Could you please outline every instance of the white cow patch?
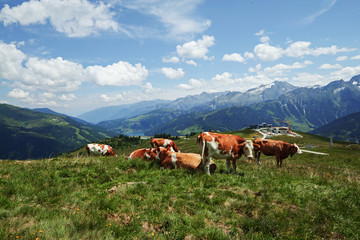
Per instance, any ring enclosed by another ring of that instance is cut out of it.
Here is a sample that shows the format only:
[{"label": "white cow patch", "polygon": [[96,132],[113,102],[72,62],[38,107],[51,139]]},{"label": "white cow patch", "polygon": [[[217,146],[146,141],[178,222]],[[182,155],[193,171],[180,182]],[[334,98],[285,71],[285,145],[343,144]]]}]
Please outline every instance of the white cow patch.
[{"label": "white cow patch", "polygon": [[172,153],[171,156],[172,163],[175,169],[177,166],[176,164],[177,160],[176,153]]}]

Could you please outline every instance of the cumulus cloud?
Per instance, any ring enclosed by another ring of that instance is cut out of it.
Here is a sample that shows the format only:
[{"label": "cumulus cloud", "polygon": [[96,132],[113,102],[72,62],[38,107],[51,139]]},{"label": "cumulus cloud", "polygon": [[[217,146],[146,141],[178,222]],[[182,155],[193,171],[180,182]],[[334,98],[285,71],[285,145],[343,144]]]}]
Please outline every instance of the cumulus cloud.
[{"label": "cumulus cloud", "polygon": [[21,89],[14,89],[8,93],[8,96],[14,98],[21,99],[25,99],[29,97],[30,95],[30,93],[28,92],[26,92]]},{"label": "cumulus cloud", "polygon": [[346,56],[340,56],[336,58],[336,61],[344,61],[348,60],[348,57]]},{"label": "cumulus cloud", "polygon": [[202,38],[196,41],[191,41],[186,43],[182,45],[177,45],[176,48],[177,53],[180,57],[187,58],[209,59],[210,58],[205,55],[209,52],[208,48],[214,45],[215,38],[212,36],[203,35]]},{"label": "cumulus cloud", "polygon": [[178,63],[180,61],[178,57],[174,56],[173,57],[165,58],[162,59],[162,62],[167,63]]},{"label": "cumulus cloud", "polygon": [[272,61],[277,60],[283,56],[299,58],[300,57],[307,56],[334,55],[338,53],[355,51],[357,49],[351,48],[340,48],[335,45],[329,46],[331,47],[326,47],[310,48],[311,42],[301,41],[291,43],[285,50],[280,47],[271,46],[267,43],[262,43],[255,46],[254,51],[255,55],[264,61]]},{"label": "cumulus cloud", "polygon": [[37,89],[59,92],[62,91],[73,91],[77,89],[81,84],[84,78],[83,69],[82,65],[68,60],[64,60],[60,57],[53,59],[45,59],[31,58],[25,63],[25,67],[22,72],[19,79],[22,83],[30,87]]},{"label": "cumulus cloud", "polygon": [[276,76],[283,75],[285,71],[304,68],[308,65],[312,64],[312,62],[310,61],[306,61],[302,63],[296,62],[290,65],[284,64],[278,64],[272,67],[268,67],[264,69],[264,73],[271,76]]},{"label": "cumulus cloud", "polygon": [[140,85],[147,78],[148,74],[148,70],[143,66],[140,63],[133,65],[127,62],[119,61],[119,62],[104,67],[95,65],[96,66],[90,66],[85,69],[86,76],[92,81],[101,86],[121,86]]},{"label": "cumulus cloud", "polygon": [[113,20],[114,13],[110,11],[111,5],[106,5],[102,2],[95,4],[85,0],[34,0],[29,2],[24,2],[20,5],[12,7],[6,4],[0,12],[0,19],[6,27],[11,24],[18,23],[24,26],[35,24],[43,24],[50,23],[57,31],[65,34],[70,37],[83,37],[105,30],[112,30],[116,32],[120,30],[126,32],[119,26],[117,22]]},{"label": "cumulus cloud", "polygon": [[353,57],[349,58],[352,60],[359,60],[360,59],[360,55],[358,55]]},{"label": "cumulus cloud", "polygon": [[0,68],[0,78],[8,79],[10,80],[14,80],[20,76],[18,75],[21,75],[23,68],[22,64],[25,59],[26,59],[26,55],[22,52],[16,48],[17,47],[13,44],[6,44],[0,41],[0,57],[1,61]]},{"label": "cumulus cloud", "polygon": [[[134,65],[127,62],[120,61],[111,65],[105,66],[88,66],[85,70],[82,65],[75,62],[62,59],[61,57],[49,59],[41,59],[33,57],[28,57],[12,44],[6,44],[0,41],[0,57],[1,61],[0,68],[0,77],[9,80],[14,81],[14,85],[18,88],[30,90],[42,90],[48,92],[69,92],[77,90],[84,81],[91,81],[101,86],[128,86],[132,85],[137,86],[141,85],[148,75],[148,70],[139,63]],[[67,99],[72,98],[68,94]]]},{"label": "cumulus cloud", "polygon": [[63,94],[57,98],[61,99],[59,100],[66,101],[71,101],[77,99],[77,97],[73,94]]},{"label": "cumulus cloud", "polygon": [[240,55],[242,54],[237,53],[233,53],[231,54],[225,54],[222,59],[222,61],[231,61],[244,63],[245,62],[245,58]]},{"label": "cumulus cloud", "polygon": [[337,80],[341,79],[348,80],[352,77],[356,75],[360,74],[360,64],[359,66],[351,67],[346,67],[331,73],[330,74],[332,80]]},{"label": "cumulus cloud", "polygon": [[171,68],[167,68],[165,67],[161,69],[162,73],[168,78],[170,79],[183,78],[185,75],[185,73],[182,68],[175,69]]},{"label": "cumulus cloud", "polygon": [[204,80],[192,79],[190,79],[188,84],[181,84],[177,85],[177,88],[185,90],[191,90],[202,87],[205,82]]},{"label": "cumulus cloud", "polygon": [[282,52],[283,50],[279,47],[275,47],[270,45],[266,43],[262,43],[255,46],[254,51],[255,55],[264,61],[273,61],[278,59],[282,57],[283,53]]},{"label": "cumulus cloud", "polygon": [[323,64],[318,68],[321,69],[334,69],[341,68],[343,67],[339,64],[333,64],[335,65],[329,64]]},{"label": "cumulus cloud", "polygon": [[190,65],[197,66],[197,64],[194,60],[190,59],[192,60],[187,60],[186,63]]}]

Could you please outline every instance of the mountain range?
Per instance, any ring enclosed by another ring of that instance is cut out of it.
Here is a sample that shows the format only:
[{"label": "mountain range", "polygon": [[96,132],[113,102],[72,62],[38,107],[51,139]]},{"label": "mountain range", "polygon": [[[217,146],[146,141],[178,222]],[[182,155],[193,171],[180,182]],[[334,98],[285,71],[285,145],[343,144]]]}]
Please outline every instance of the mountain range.
[{"label": "mountain range", "polygon": [[[0,159],[34,159],[50,157],[58,153],[75,149],[84,145],[89,142],[98,142],[105,138],[111,137],[118,134],[135,135],[147,135],[151,136],[157,133],[165,133],[173,135],[183,135],[191,133],[211,130],[228,131],[236,130],[263,122],[278,124],[275,120],[290,121],[290,127],[294,130],[309,131],[313,133],[346,141],[358,141],[360,116],[360,75],[354,77],[349,81],[338,80],[321,87],[296,87],[284,82],[276,82],[243,92],[237,92],[203,93],[174,100],[157,100],[125,105],[101,108],[81,115],[86,116],[90,123],[78,117],[77,118],[58,113],[46,108],[34,109],[26,109],[6,104],[0,104]],[[101,119],[111,119],[105,121]]]},{"label": "mountain range", "polygon": [[[243,93],[239,92],[225,92],[212,95],[205,93],[180,99],[164,104],[162,108],[156,109],[133,117],[115,120],[103,121],[96,125],[101,126],[123,134],[143,133],[147,136],[165,132],[174,135],[183,135],[192,132],[205,131],[211,129],[224,131],[244,128],[251,124],[265,122],[279,124],[273,120],[290,121],[292,130],[311,131],[334,120],[356,112],[360,112],[360,74],[347,81],[340,80],[334,81],[323,87],[296,87],[284,82],[277,82],[267,85],[263,85],[258,88],[251,89]],[[178,104],[187,101],[186,107]]]}]

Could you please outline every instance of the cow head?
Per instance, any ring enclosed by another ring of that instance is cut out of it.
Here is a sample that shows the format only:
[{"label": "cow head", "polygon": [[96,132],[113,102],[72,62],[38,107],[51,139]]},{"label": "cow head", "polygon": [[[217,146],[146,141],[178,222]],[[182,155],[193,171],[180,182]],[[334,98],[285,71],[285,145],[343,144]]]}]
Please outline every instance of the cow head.
[{"label": "cow head", "polygon": [[156,160],[161,161],[161,162],[165,160],[165,159],[169,154],[170,153],[172,152],[170,151],[166,148],[160,147],[161,148],[157,148],[155,149],[156,153]]},{"label": "cow head", "polygon": [[296,154],[302,154],[302,152],[300,148],[298,147],[296,143],[292,144],[290,146],[290,154],[291,158],[294,154],[298,153]]},{"label": "cow head", "polygon": [[253,152],[254,148],[253,143],[251,140],[246,140],[246,141],[242,143],[239,145],[242,149],[246,157],[250,160],[254,159],[253,158]]},{"label": "cow head", "polygon": [[111,155],[115,157],[117,157],[119,156],[115,154],[113,149],[111,148],[110,147],[107,151],[106,156],[110,156]]}]

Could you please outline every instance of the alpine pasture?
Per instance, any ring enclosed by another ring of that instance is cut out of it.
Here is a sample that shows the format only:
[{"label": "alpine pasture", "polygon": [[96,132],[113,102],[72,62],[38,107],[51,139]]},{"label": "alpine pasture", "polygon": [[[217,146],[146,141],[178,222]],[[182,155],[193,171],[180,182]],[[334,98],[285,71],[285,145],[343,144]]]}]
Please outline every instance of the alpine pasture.
[{"label": "alpine pasture", "polygon": [[[137,148],[150,147],[150,141],[132,138],[120,138],[108,139],[102,143],[109,144],[113,147],[118,157],[87,157],[85,147],[71,153],[60,155],[51,159],[20,161],[0,160],[0,239],[360,239],[360,150],[359,145],[337,142],[330,149],[329,139],[302,133],[304,138],[279,137],[275,138],[297,144],[310,150],[329,153],[329,157],[305,153],[284,159],[282,169],[275,166],[275,158],[262,155],[261,165],[245,160],[244,155],[238,162],[238,174],[227,174],[225,160],[214,160],[218,168],[210,177],[202,172],[193,172],[181,169],[169,170],[161,168],[158,163],[135,159],[126,160],[126,155]],[[181,138],[175,141],[181,152],[197,152],[196,135],[186,139]],[[230,133],[251,139],[254,133],[249,130]]]}]

